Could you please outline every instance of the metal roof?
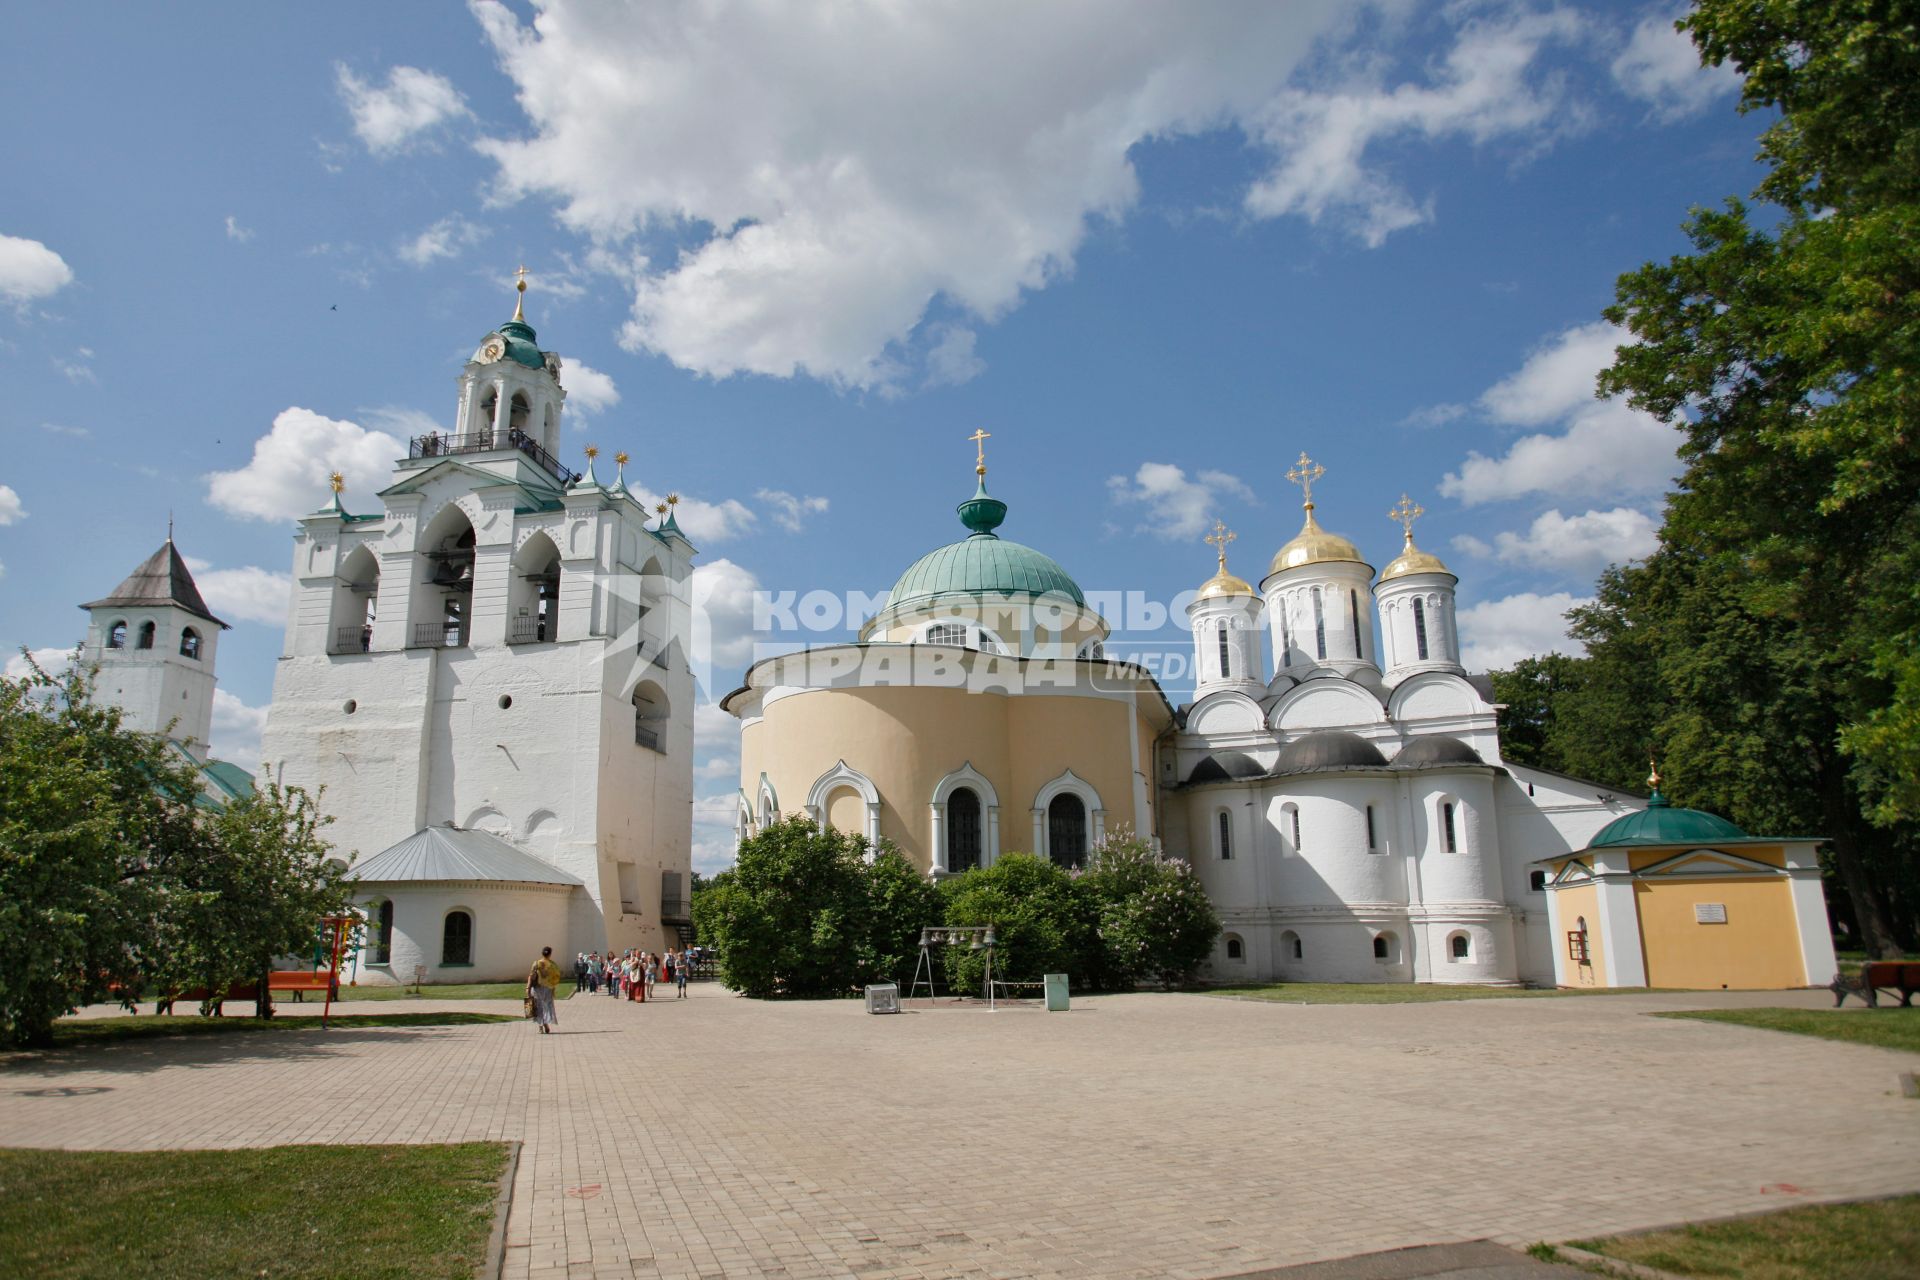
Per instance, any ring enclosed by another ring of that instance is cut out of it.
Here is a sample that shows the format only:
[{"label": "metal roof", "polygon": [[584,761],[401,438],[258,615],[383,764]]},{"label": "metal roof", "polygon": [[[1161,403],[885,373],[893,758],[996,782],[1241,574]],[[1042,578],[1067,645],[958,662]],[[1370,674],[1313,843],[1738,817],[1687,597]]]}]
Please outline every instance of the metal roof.
[{"label": "metal roof", "polygon": [[444,826],[424,828],[352,868],[349,876],[362,882],[489,881],[582,885],[577,878],[521,850],[501,838],[485,832]]},{"label": "metal roof", "polygon": [[107,606],[175,606],[226,629],[228,625],[213,615],[205,603],[186,565],[170,538],[138,567],[108,596],[81,606],[84,610]]}]

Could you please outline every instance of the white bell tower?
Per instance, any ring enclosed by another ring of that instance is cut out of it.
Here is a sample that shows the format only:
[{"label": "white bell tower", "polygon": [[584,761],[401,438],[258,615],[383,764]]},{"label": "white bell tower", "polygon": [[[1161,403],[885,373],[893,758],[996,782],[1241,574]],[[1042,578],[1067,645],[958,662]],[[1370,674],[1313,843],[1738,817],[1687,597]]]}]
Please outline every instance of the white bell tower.
[{"label": "white bell tower", "polygon": [[1227,571],[1226,546],[1237,536],[1218,521],[1205,541],[1217,549],[1218,565],[1216,575],[1202,584],[1186,611],[1194,639],[1195,700],[1220,689],[1237,689],[1258,698],[1265,690],[1260,638],[1262,603],[1250,584]]},{"label": "white bell tower", "polygon": [[196,760],[207,760],[219,633],[230,628],[210,613],[172,539],[171,527],[167,541],[106,597],[81,606],[91,614],[84,654],[87,663],[98,667],[96,690],[98,700],[121,707],[128,728],[169,737],[182,744]]}]

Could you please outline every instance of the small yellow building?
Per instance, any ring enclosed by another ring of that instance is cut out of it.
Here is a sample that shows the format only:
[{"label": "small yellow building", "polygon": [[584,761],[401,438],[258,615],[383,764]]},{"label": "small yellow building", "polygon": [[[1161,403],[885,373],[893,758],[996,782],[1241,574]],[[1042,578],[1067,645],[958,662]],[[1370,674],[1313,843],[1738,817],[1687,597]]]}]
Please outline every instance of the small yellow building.
[{"label": "small yellow building", "polygon": [[1146,669],[1102,655],[1109,628],[1065,569],[1045,554],[997,535],[1009,508],[985,491],[983,460],[977,493],[956,509],[968,536],[919,557],[894,584],[885,608],[863,626],[858,643],[821,646],[756,662],[720,705],[742,721],[741,780],[735,832],[742,839],[790,812],[895,845],[922,870],[936,876],[993,864],[1003,851],[1029,850],[1065,866],[1081,866],[1091,848],[1122,828],[1150,838],[1160,830],[1154,789],[1160,738],[1174,721],[1173,708]]},{"label": "small yellow building", "polygon": [[1703,989],[1780,989],[1824,984],[1837,972],[1814,837],[1754,837],[1717,815],[1673,806],[1657,791],[1658,776],[1646,808],[1608,823],[1583,850],[1539,861],[1547,870],[1547,903],[1558,984],[1567,986]]}]

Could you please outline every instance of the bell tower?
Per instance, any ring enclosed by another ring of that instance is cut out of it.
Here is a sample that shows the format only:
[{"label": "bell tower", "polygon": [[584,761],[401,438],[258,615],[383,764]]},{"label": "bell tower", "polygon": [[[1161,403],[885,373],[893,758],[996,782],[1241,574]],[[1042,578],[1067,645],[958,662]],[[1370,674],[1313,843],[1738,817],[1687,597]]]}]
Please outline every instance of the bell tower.
[{"label": "bell tower", "polygon": [[207,760],[219,633],[230,628],[210,612],[173,541],[170,526],[167,541],[107,596],[81,606],[91,614],[84,659],[98,668],[96,688],[99,700],[121,707],[129,728],[177,740],[196,760]]},{"label": "bell tower", "polygon": [[518,271],[516,308],[512,319],[485,337],[461,374],[459,402],[454,429],[456,441],[475,447],[518,448],[530,442],[551,457],[559,457],[561,411],[566,395],[560,383],[561,361],[557,354],[538,349],[536,332],[524,317],[525,267]]}]

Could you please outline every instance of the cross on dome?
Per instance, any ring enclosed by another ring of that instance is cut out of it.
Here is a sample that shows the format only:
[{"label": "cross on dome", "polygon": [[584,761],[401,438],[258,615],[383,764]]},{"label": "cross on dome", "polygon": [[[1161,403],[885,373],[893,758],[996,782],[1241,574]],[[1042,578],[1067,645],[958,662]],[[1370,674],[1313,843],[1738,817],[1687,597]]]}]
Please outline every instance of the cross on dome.
[{"label": "cross on dome", "polygon": [[1399,501],[1387,514],[1389,519],[1402,526],[1407,542],[1411,545],[1413,524],[1425,513],[1423,507],[1411,501],[1408,495],[1403,492]]},{"label": "cross on dome", "polygon": [[1295,466],[1286,473],[1286,478],[1302,487],[1303,495],[1303,505],[1310,511],[1313,507],[1311,490],[1314,483],[1326,474],[1324,466],[1314,463],[1303,450]]},{"label": "cross on dome", "polygon": [[1224,572],[1226,565],[1226,546],[1237,538],[1237,534],[1227,529],[1222,521],[1216,520],[1213,530],[1202,540],[1216,548],[1220,570]]},{"label": "cross on dome", "polygon": [[967,439],[975,443],[977,448],[977,456],[976,475],[983,477],[986,473],[986,466],[984,462],[984,440],[990,438],[992,434],[977,428],[975,433]]},{"label": "cross on dome", "polygon": [[522,304],[527,286],[526,279],[528,271],[523,263],[516,271],[516,309],[512,320],[519,322],[524,322],[524,317]]}]

